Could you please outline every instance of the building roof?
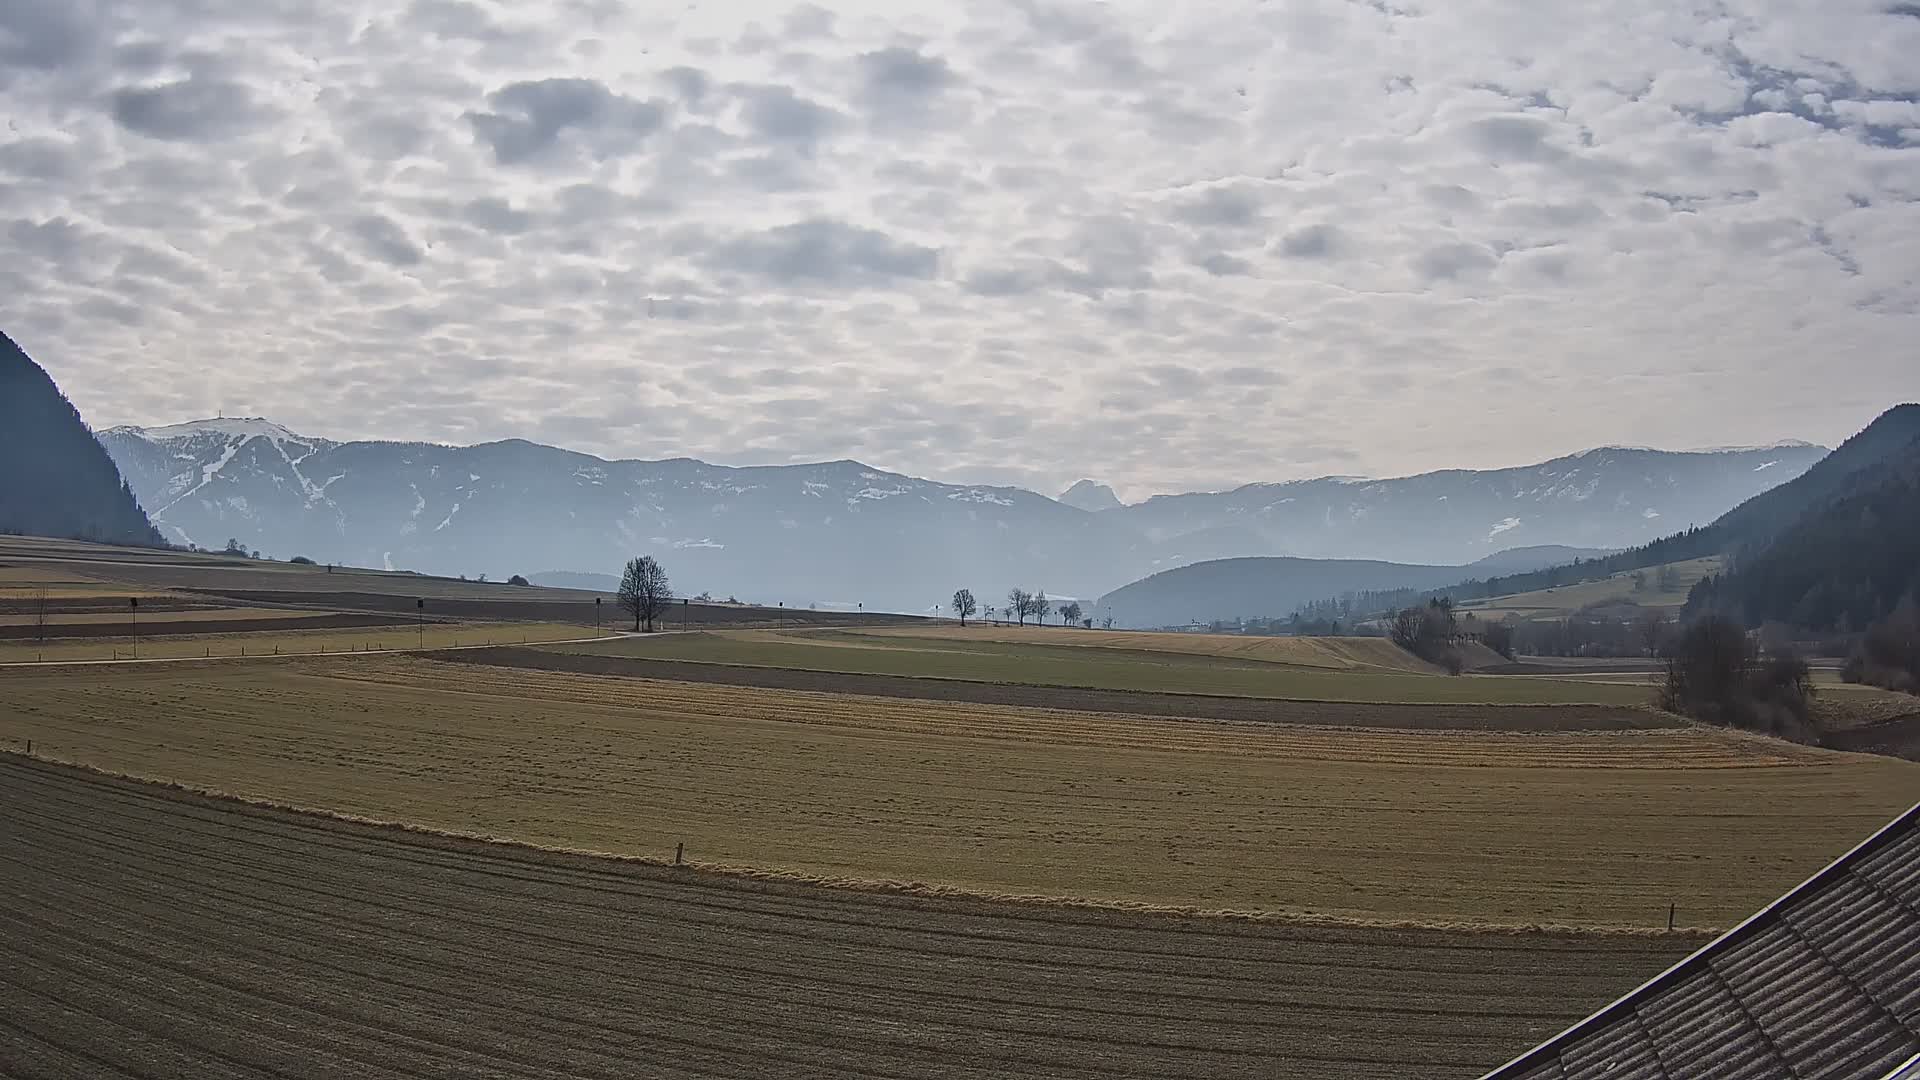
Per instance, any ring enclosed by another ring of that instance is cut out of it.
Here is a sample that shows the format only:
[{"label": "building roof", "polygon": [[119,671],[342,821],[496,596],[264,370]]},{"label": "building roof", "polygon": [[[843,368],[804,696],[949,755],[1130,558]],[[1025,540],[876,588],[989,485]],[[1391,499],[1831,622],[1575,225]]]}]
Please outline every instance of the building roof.
[{"label": "building roof", "polygon": [[1486,1075],[1485,1080],[1665,1080],[1710,1076],[1722,1080],[1905,1080],[1920,1052],[1920,805],[1915,806],[1801,885],[1668,970],[1544,1044]]}]

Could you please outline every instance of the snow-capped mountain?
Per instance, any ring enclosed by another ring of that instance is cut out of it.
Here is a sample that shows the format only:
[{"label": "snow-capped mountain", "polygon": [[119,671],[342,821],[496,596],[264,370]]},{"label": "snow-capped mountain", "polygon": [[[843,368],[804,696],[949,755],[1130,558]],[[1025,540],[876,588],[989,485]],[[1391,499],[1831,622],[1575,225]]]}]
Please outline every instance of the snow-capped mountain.
[{"label": "snow-capped mountain", "polygon": [[1249,555],[1339,556],[1416,563],[1468,563],[1506,548],[1552,544],[1620,548],[1712,518],[1741,500],[1796,476],[1824,452],[1815,446],[1692,454],[1606,449],[1519,469],[1444,472],[1393,480],[1324,479],[1173,496],[1092,512],[1018,488],[943,484],[851,462],[736,468],[690,460],[614,461],[517,440],[461,448],[417,443],[341,442],[302,436],[260,418],[103,431],[101,440],[168,541],[218,549],[230,539],[272,555],[472,576],[565,571],[613,574],[632,554],[657,554],[680,590],[794,604],[860,604],[894,610],[926,610],[965,585],[990,604],[1015,584],[1088,599],[1146,574],[1204,560]]},{"label": "snow-capped mountain", "polygon": [[960,585],[1003,590],[1022,581],[1081,596],[1155,565],[1139,538],[1045,497],[1021,489],[943,484],[844,462],[731,469],[694,460],[612,461],[517,440],[466,447],[309,439],[258,418],[192,422],[163,428],[114,428],[99,436],[170,541],[218,549],[230,538],[274,556],[493,577],[555,569],[613,573],[633,554],[657,554],[682,594],[708,590],[745,599],[921,610],[939,603]]},{"label": "snow-capped mountain", "polygon": [[1249,550],[1314,558],[1381,559],[1414,563],[1469,563],[1506,548],[1536,545],[1623,549],[1709,521],[1744,500],[1798,476],[1827,454],[1826,448],[1796,441],[1767,447],[1681,452],[1608,446],[1524,467],[1480,471],[1450,470],[1393,479],[1326,478],[1276,484],[1251,484],[1226,492],[1163,496],[1101,513],[1171,548],[1224,530],[1239,534]]}]

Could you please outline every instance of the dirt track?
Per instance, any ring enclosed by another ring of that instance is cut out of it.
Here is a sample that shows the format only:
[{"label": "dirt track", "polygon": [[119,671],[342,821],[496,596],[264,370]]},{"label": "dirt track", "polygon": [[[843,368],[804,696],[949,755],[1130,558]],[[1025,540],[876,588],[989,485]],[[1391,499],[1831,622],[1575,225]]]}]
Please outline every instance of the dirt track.
[{"label": "dirt track", "polygon": [[992,683],[963,680],[856,674],[564,653],[525,648],[506,647],[433,656],[454,662],[538,670],[777,689],[1167,717],[1381,728],[1499,731],[1607,731],[1678,727],[1674,720],[1648,710],[1605,706],[1369,704],[1155,693]]},{"label": "dirt track", "polygon": [[770,883],[439,838],[251,807],[105,777],[0,754],[0,875],[9,897],[0,924],[0,1074],[23,1078],[118,1075],[160,1077],[735,1077],[1004,1078],[1473,1076],[1664,967],[1698,939],[1321,928],[913,898]]}]

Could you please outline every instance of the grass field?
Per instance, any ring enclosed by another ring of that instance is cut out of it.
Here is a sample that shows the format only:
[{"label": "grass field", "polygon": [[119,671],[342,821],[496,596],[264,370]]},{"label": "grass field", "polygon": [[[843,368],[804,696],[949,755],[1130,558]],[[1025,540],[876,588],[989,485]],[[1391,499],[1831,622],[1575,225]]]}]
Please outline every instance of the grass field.
[{"label": "grass field", "polygon": [[916,642],[934,642],[937,649],[963,643],[1065,646],[1225,658],[1329,671],[1373,670],[1435,675],[1440,671],[1383,638],[1347,637],[1273,637],[1244,635],[1092,630],[1058,627],[1024,627],[974,624],[964,628],[948,623],[933,623],[922,626],[875,628],[861,631],[865,647],[880,647],[898,639],[899,647],[914,647]]},{"label": "grass field", "polygon": [[1663,590],[1657,586],[1658,567],[1641,571],[1645,587],[1636,589],[1632,572],[1623,572],[1602,580],[1459,603],[1460,611],[1470,611],[1479,619],[1497,621],[1511,615],[1521,619],[1564,618],[1592,605],[1630,601],[1646,608],[1671,609],[1684,605],[1688,591],[1703,577],[1719,572],[1723,560],[1718,555],[1670,564],[1675,572],[1675,588]]},{"label": "grass field", "polygon": [[0,671],[0,738],[35,740],[37,754],[279,802],[554,846],[662,857],[683,841],[692,861],[845,882],[927,882],[988,896],[1038,895],[1193,908],[1290,912],[1386,921],[1656,926],[1675,902],[1683,924],[1728,925],[1764,903],[1904,808],[1920,788],[1920,765],[1799,748],[1735,734],[1695,729],[1577,733],[1418,732],[1210,723],[601,678],[396,658],[337,659],[116,669],[104,679],[57,669]]},{"label": "grass field", "polygon": [[[585,653],[803,670],[1155,692],[1357,702],[1556,704],[1560,703],[1643,704],[1651,699],[1646,686],[1537,677],[1493,676],[1451,677],[1413,673],[1405,667],[1369,666],[1343,653],[1352,639],[1335,639],[1321,647],[1289,642],[1290,654],[1269,638],[1257,640],[1272,656],[1293,655],[1309,662],[1295,663],[1231,654],[1179,651],[1181,634],[1117,634],[1133,646],[1053,643],[1054,634],[1072,635],[1074,631],[1030,630],[1025,641],[952,629],[947,635],[930,630],[909,635],[883,630],[863,631],[729,632],[665,635],[559,648]],[[1369,645],[1392,650],[1385,641]]]},{"label": "grass field", "polygon": [[7,916],[0,927],[0,1072],[26,1080],[77,1076],[537,1078],[671,1077],[930,1080],[1236,1078],[1355,1080],[1385,1076],[1474,1077],[1668,964],[1699,938],[1332,928],[866,894],[485,846],[219,802],[0,755],[0,864],[33,869],[8,878]]},{"label": "grass field", "polygon": [[[405,622],[373,627],[305,630],[262,630],[237,633],[142,636],[136,647],[139,660],[303,654],[324,652],[411,650],[421,646],[439,648],[564,641],[595,636],[593,628],[570,624],[528,623],[426,623],[423,631]],[[0,664],[115,660],[134,658],[136,649],[129,637],[69,638],[37,642],[29,640],[0,640]]]}]

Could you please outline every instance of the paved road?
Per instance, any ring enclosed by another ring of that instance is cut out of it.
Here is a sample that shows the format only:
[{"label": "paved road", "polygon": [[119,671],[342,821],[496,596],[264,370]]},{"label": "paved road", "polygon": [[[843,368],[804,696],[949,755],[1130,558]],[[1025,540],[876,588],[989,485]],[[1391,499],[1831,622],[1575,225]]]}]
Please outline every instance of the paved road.
[{"label": "paved road", "polygon": [[1668,939],[1321,928],[853,893],[493,846],[244,806],[0,753],[0,1075],[16,1078],[630,1077],[1115,1080],[1119,1078],[1467,1077],[1498,1063],[1663,967],[1690,943]]}]

